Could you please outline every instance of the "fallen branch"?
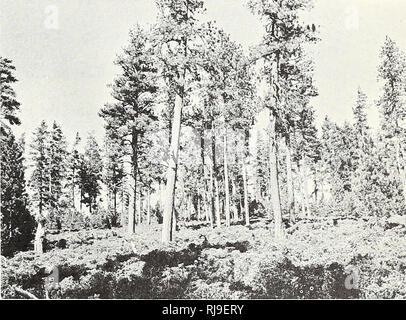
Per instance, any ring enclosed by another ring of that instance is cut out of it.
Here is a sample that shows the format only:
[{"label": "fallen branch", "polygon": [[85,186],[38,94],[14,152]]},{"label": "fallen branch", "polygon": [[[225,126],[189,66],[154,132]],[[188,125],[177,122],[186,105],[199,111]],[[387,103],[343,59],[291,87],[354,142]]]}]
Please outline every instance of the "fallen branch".
[{"label": "fallen branch", "polygon": [[31,299],[38,300],[38,298],[34,295],[29,292],[17,287],[14,287],[15,292],[26,298]]}]

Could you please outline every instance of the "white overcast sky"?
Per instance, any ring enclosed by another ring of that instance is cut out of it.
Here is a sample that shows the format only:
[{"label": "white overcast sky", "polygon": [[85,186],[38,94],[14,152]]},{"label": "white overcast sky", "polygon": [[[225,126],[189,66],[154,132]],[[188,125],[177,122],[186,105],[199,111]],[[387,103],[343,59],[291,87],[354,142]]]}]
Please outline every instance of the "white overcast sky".
[{"label": "white overcast sky", "polygon": [[[83,135],[92,130],[100,137],[103,132],[102,122],[97,113],[101,106],[110,99],[107,84],[111,82],[117,71],[113,64],[115,56],[127,42],[129,29],[137,23],[143,24],[153,22],[155,15],[154,0],[0,0],[0,54],[13,60],[19,81],[16,87],[18,98],[21,102],[23,126],[17,131],[31,133],[41,120],[56,121],[61,124],[70,142],[77,130]],[[327,115],[340,123],[351,118],[351,109],[354,103],[358,86],[365,90],[371,104],[371,122],[377,124],[377,113],[373,102],[379,95],[379,86],[377,82],[377,68],[379,61],[379,51],[387,34],[394,39],[402,49],[406,49],[406,0],[317,0],[309,20],[320,26],[321,42],[314,48],[316,67],[315,76],[320,95],[313,102],[319,122]],[[261,37],[261,24],[245,7],[246,0],[206,0],[207,15],[218,22],[232,37],[246,48],[257,43]]]}]

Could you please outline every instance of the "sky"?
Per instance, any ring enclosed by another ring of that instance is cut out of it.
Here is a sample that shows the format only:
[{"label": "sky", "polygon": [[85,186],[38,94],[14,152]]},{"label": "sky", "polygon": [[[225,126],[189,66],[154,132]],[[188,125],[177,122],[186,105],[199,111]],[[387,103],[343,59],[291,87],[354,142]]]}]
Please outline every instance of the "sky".
[{"label": "sky", "polygon": [[[113,63],[115,57],[127,43],[129,30],[136,24],[145,25],[154,21],[156,13],[153,0],[0,0],[0,55],[13,60],[19,82],[14,86],[21,105],[22,126],[15,131],[19,134],[23,132],[31,133],[43,119],[50,123],[56,120],[61,126],[71,143],[77,131],[83,136],[92,131],[100,138],[103,134],[103,122],[98,116],[99,109],[111,99],[107,85],[118,72]],[[374,103],[380,95],[380,86],[377,80],[377,69],[379,62],[379,50],[388,34],[402,49],[406,50],[406,0],[315,0],[314,8],[305,18],[319,27],[321,41],[312,48],[315,62],[315,80],[320,95],[311,101],[315,109],[318,124],[327,116],[340,123],[351,118],[351,111],[356,99],[357,88],[361,87],[369,98],[370,108],[369,114],[371,124],[377,126],[378,114]],[[246,0],[206,0],[207,17],[214,20],[230,34],[232,39],[242,44],[246,50],[260,41],[262,34],[262,26],[257,17],[253,16],[245,6]]]}]

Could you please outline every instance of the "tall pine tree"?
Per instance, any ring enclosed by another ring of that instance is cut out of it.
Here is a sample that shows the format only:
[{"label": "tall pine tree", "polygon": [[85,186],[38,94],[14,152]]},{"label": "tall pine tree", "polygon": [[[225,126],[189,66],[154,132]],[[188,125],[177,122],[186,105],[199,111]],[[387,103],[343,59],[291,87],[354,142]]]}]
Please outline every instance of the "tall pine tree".
[{"label": "tall pine tree", "polygon": [[121,143],[126,145],[125,150],[129,150],[127,154],[131,157],[131,167],[133,202],[133,211],[129,212],[128,223],[128,232],[131,234],[135,233],[135,220],[137,208],[136,204],[138,191],[139,171],[139,163],[140,153],[145,152],[145,134],[149,125],[155,118],[154,112],[152,108],[153,104],[153,96],[157,90],[156,83],[156,68],[151,43],[146,32],[141,27],[137,26],[130,34],[130,44],[125,48],[123,53],[117,59],[116,63],[121,69],[122,74],[115,79],[112,88],[112,95],[116,102],[112,104],[108,104],[101,110],[99,114],[105,121],[105,126],[106,130],[113,130],[117,131],[117,138]]},{"label": "tall pine tree", "polygon": [[1,166],[1,254],[5,256],[10,256],[16,252],[29,249],[30,242],[32,242],[35,225],[35,221],[28,209],[28,197],[26,193],[24,158],[24,140],[17,141],[11,131],[6,138],[2,141]]}]

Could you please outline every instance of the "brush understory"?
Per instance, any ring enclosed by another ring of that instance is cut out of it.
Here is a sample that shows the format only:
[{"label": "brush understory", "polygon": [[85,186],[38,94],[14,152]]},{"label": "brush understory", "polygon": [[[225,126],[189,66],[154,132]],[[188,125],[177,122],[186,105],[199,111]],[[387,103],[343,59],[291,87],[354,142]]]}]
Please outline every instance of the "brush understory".
[{"label": "brush understory", "polygon": [[[389,226],[374,219],[364,220],[303,220],[287,231],[286,240],[283,244],[275,244],[272,237],[272,222],[260,218],[248,227],[241,225],[213,229],[202,223],[188,223],[181,225],[172,244],[166,247],[160,243],[161,225],[137,226],[137,234],[131,237],[127,236],[124,229],[100,230],[87,230],[48,235],[48,251],[40,256],[30,252],[22,252],[9,259],[2,257],[2,298],[23,298],[16,292],[15,287],[28,291],[40,299],[45,297],[44,284],[48,269],[53,265],[59,268],[59,285],[48,293],[50,298],[77,298],[81,299],[96,298],[153,299],[168,298],[191,299],[299,299],[314,298],[318,299],[355,298],[367,299],[374,298],[406,298],[406,229],[403,225]],[[355,267],[359,272],[359,281],[348,281],[353,273]]]}]

